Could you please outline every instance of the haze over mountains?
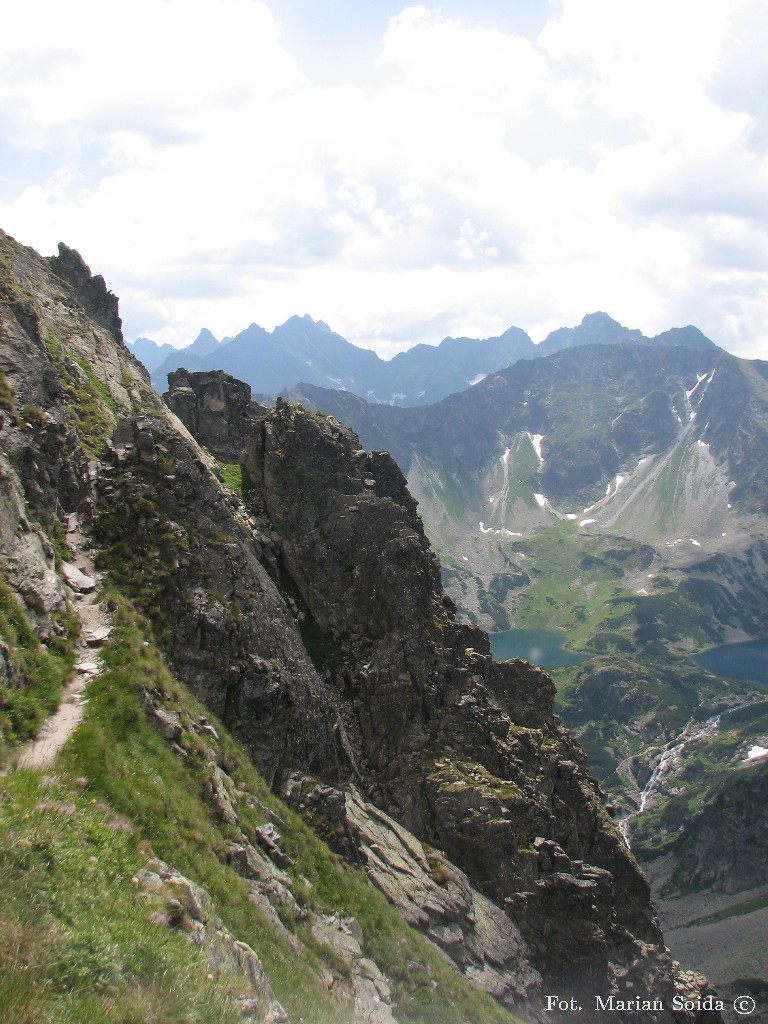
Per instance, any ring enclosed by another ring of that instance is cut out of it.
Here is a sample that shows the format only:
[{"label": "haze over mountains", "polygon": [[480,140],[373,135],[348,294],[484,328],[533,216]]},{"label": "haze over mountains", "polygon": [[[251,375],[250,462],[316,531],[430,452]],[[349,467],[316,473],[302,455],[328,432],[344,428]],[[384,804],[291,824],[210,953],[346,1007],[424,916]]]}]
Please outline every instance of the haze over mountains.
[{"label": "haze over mountains", "polygon": [[537,346],[521,328],[511,327],[499,336],[486,339],[446,338],[437,346],[419,344],[386,362],[374,352],[351,344],[321,321],[315,321],[309,316],[294,316],[270,333],[254,323],[233,338],[218,341],[210,331],[204,328],[192,344],[179,350],[141,337],[128,346],[150,371],[155,389],[165,391],[168,373],[182,367],[192,371],[220,369],[250,384],[255,395],[275,395],[299,382],[352,392],[373,403],[400,406],[427,405],[479,382],[484,376],[521,360],[551,355],[561,350],[589,344],[631,344],[656,347],[672,345],[707,350],[717,347],[694,326],[676,328],[651,338],[621,325],[603,312],[586,315],[578,327],[557,329]]}]

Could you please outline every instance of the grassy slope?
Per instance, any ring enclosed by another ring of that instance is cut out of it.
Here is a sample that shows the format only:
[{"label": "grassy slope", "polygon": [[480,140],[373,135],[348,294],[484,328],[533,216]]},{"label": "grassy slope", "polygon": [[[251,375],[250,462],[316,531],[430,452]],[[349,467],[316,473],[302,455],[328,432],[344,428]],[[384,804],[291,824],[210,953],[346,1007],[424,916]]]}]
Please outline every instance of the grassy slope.
[{"label": "grassy slope", "polygon": [[278,821],[284,848],[296,862],[292,871],[298,900],[311,909],[357,917],[364,933],[364,950],[386,972],[397,1000],[397,1020],[440,1024],[470,1020],[475,1024],[504,1024],[513,1018],[450,970],[441,956],[402,920],[362,874],[335,856],[295,814],[273,797],[240,748],[216,722],[220,742],[185,731],[186,758],[172,752],[149,723],[139,700],[141,686],[152,687],[184,721],[207,713],[170,673],[151,641],[148,625],[118,596],[117,626],[103,653],[107,669],[90,685],[86,716],[57,763],[55,777],[20,770],[7,775],[0,784],[0,950],[9,969],[0,974],[0,1019],[10,1022],[188,1022],[232,1019],[231,1000],[236,993],[209,976],[191,946],[178,934],[149,922],[149,906],[138,901],[131,879],[149,854],[161,857],[209,891],[227,928],[257,951],[276,994],[294,1020],[312,1024],[352,1024],[351,1004],[343,1005],[331,997],[319,976],[324,968],[334,968],[332,954],[311,941],[307,923],[286,917],[284,922],[305,944],[299,953],[281,939],[249,899],[245,881],[220,859],[226,847],[228,827],[218,820],[203,788],[211,763],[206,748],[233,760],[241,826],[247,831],[271,817]]},{"label": "grassy slope", "polygon": [[16,668],[24,679],[34,680],[34,686],[18,687],[0,683],[0,763],[17,744],[34,736],[41,722],[57,708],[61,691],[73,663],[72,640],[75,634],[75,620],[67,613],[57,615],[62,631],[61,635],[52,639],[47,647],[39,643],[10,589],[0,577],[0,638],[9,646]]}]

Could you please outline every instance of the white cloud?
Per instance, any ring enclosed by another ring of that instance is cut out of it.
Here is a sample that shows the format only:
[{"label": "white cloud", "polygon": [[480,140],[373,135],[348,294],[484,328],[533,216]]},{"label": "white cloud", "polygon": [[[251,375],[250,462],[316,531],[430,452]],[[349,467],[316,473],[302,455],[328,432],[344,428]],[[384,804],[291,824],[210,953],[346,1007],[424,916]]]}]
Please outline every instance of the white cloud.
[{"label": "white cloud", "polygon": [[32,0],[17,7],[0,41],[0,112],[7,164],[0,171],[0,224],[24,242],[51,253],[60,238],[77,247],[120,295],[127,332],[186,343],[204,323],[220,335],[233,333],[255,319],[268,327],[294,313],[309,312],[348,336],[390,352],[404,341],[437,340],[445,333],[493,334],[516,322],[537,338],[598,308],[650,333],[689,321],[740,353],[767,356],[762,340],[768,335],[768,242],[765,225],[768,165],[759,145],[767,100],[734,85],[741,77],[762,81],[762,49],[749,43],[768,34],[768,14],[757,0],[725,0],[715,5],[682,0],[562,0],[538,39],[442,16],[427,6],[405,7],[389,22],[373,74],[339,86],[318,85],[286,48],[275,14],[257,0],[136,0],[129,15],[93,0]]}]

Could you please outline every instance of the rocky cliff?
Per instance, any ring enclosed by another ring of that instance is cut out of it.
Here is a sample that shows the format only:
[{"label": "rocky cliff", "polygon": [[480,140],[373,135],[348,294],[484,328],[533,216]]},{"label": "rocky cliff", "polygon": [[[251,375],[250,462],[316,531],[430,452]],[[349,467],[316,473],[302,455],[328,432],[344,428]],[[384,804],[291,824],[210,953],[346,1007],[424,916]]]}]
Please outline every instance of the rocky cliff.
[{"label": "rocky cliff", "polygon": [[[461,870],[471,886],[505,911],[518,934],[518,962],[527,981],[540,975],[539,993],[556,984],[582,994],[672,990],[661,937],[650,907],[647,885],[605,809],[599,788],[587,772],[583,753],[553,715],[554,686],[546,674],[520,661],[499,665],[490,658],[486,633],[455,621],[452,603],[442,592],[437,564],[402,475],[388,453],[363,451],[355,434],[334,420],[279,401],[274,411],[265,411],[243,449],[242,466],[251,521],[272,574],[293,605],[339,713],[353,778],[373,803]],[[332,811],[345,848],[361,849],[346,815]],[[448,953],[463,950],[459,935],[467,919],[452,934],[438,932]],[[328,821],[327,808],[312,806],[314,818]]]},{"label": "rocky cliff", "polygon": [[[368,877],[465,980],[533,1019],[541,1016],[548,992],[584,999],[587,1012],[597,994],[627,1002],[615,1020],[693,1020],[696,1014],[672,1013],[672,996],[704,990],[705,979],[683,974],[665,950],[645,881],[610,817],[580,748],[552,714],[553,685],[547,674],[522,662],[493,663],[484,631],[457,622],[403,476],[386,452],[363,452],[354,433],[335,421],[280,402],[274,411],[253,409],[242,389],[223,378],[178,377],[174,402],[198,440],[154,395],[142,370],[122,344],[114,299],[71,249],[48,262],[2,235],[1,384],[3,454],[1,544],[6,585],[22,599],[30,628],[50,642],[60,638],[73,600],[61,573],[66,518],[78,514],[106,581],[152,623],[145,645],[159,645],[175,675],[237,734],[262,774],[347,861],[363,866]],[[254,790],[232,780],[236,766],[204,719],[163,708],[163,688],[150,677],[135,681],[144,709],[179,763],[200,764],[201,790],[218,815],[220,833],[210,840],[217,856],[247,875],[257,868],[244,820]],[[200,445],[229,459],[242,438],[240,492],[222,486],[220,465]],[[304,930],[308,962],[336,925],[315,918]],[[308,918],[295,897],[274,896],[278,926]],[[259,840],[273,862],[285,869],[291,861],[274,838],[274,814]],[[381,996],[376,970],[355,952],[342,989],[355,971]],[[117,736],[144,728],[123,703]],[[401,1018],[388,1005],[374,1020],[433,1020],[409,1011]],[[664,1008],[636,1014],[629,999],[661,1000]],[[9,687],[25,683],[5,657]],[[307,874],[289,882],[308,901]],[[426,960],[412,972],[438,978]]]}]

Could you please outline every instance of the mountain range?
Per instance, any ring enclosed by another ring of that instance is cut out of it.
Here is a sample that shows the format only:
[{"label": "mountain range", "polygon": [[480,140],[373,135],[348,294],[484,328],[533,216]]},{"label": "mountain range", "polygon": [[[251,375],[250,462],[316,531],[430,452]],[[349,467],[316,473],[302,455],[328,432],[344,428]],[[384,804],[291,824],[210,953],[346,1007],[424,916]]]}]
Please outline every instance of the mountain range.
[{"label": "mountain range", "polygon": [[386,361],[370,350],[357,347],[307,315],[293,317],[270,333],[254,323],[235,337],[219,341],[205,328],[191,345],[176,350],[140,337],[128,346],[150,371],[155,389],[165,391],[168,373],[181,368],[193,371],[220,369],[249,384],[255,395],[274,396],[301,381],[318,386],[350,391],[373,403],[400,406],[428,405],[477,383],[487,375],[523,359],[531,359],[581,345],[626,343],[653,347],[682,346],[699,349],[713,349],[717,347],[695,327],[675,328],[652,338],[624,327],[604,313],[588,314],[578,327],[558,329],[536,346],[525,331],[513,326],[497,337],[480,339],[446,337],[438,346],[419,344]]}]

